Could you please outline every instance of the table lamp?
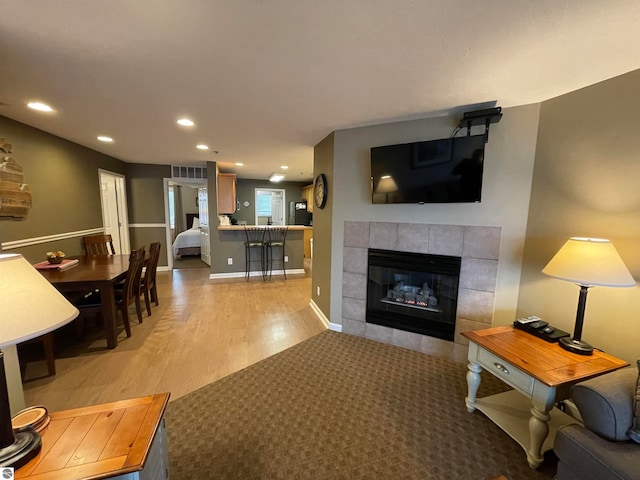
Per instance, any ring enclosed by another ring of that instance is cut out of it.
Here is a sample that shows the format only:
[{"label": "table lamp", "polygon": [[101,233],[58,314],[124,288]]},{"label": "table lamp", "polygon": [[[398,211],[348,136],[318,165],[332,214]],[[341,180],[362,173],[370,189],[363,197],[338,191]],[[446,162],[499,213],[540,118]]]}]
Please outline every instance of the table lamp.
[{"label": "table lamp", "polygon": [[[40,273],[19,254],[0,254],[0,349],[46,334],[73,320],[79,313]],[[41,447],[40,435],[32,430],[17,432],[13,431],[3,354],[0,350],[0,466],[18,468],[37,455]]]},{"label": "table lamp", "polygon": [[593,286],[624,287],[632,287],[636,285],[635,281],[611,242],[607,239],[571,237],[541,271],[545,274],[563,280],[576,283],[580,288],[579,299],[573,338],[565,337],[559,339],[561,347],[569,351],[584,355],[591,355],[594,347],[581,340],[588,289]]},{"label": "table lamp", "polygon": [[389,203],[389,193],[397,192],[398,188],[395,181],[391,175],[384,175],[380,177],[377,186],[374,191],[375,194],[385,194],[385,203]]}]

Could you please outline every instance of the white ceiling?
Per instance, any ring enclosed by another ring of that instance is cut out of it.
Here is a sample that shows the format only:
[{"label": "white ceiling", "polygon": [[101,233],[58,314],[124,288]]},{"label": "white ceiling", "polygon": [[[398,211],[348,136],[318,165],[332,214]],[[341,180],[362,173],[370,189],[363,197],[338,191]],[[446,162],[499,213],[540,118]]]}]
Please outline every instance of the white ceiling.
[{"label": "white ceiling", "polygon": [[[335,129],[470,110],[494,102],[505,107],[535,103],[640,68],[640,2],[636,0],[99,0],[0,0],[0,114],[128,162],[201,165],[208,160],[217,161],[224,171],[234,171],[242,178],[265,178],[282,165],[290,165],[287,180],[311,180],[313,146]],[[36,99],[49,103],[57,110],[51,115],[25,109],[25,102]],[[188,130],[174,123],[183,114],[192,118],[197,126]],[[98,134],[113,136],[115,143],[106,146],[95,139]],[[199,141],[220,153],[196,151]],[[233,166],[234,162],[244,162],[242,169]]]}]

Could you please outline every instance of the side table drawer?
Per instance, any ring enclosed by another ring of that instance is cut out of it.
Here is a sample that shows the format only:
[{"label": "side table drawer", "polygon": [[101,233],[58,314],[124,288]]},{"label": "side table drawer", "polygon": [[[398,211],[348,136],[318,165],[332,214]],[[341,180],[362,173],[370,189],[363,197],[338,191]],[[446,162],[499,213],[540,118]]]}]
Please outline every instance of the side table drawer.
[{"label": "side table drawer", "polygon": [[528,396],[532,395],[533,391],[534,379],[521,371],[514,366],[483,348],[479,348],[477,358],[478,363],[485,369],[489,371],[495,376]]}]

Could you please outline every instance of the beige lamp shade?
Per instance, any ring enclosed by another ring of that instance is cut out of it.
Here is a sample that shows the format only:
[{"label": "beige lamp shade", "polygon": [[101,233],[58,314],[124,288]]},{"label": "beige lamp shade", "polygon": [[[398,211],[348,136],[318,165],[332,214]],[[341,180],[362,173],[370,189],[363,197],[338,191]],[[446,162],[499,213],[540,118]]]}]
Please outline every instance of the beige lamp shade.
[{"label": "beige lamp shade", "polygon": [[52,331],[68,323],[78,315],[78,310],[71,304],[29,263],[20,254],[0,254],[0,348],[19,343]]},{"label": "beige lamp shade", "polygon": [[637,284],[613,245],[609,240],[594,238],[571,237],[541,271],[545,274],[560,279],[573,282],[580,285],[589,286],[632,287]]},{"label": "beige lamp shade", "polygon": [[398,190],[398,188],[393,178],[389,175],[383,175],[380,179],[374,193],[389,193],[394,192]]}]

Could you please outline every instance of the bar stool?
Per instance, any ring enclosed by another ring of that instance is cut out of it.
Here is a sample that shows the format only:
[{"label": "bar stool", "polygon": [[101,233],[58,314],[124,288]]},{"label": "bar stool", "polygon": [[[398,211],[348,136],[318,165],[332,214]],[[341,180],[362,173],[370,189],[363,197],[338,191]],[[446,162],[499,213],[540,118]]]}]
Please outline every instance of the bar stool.
[{"label": "bar stool", "polygon": [[[264,238],[265,236],[265,228],[246,227],[244,229],[246,238],[245,245],[245,275],[248,281],[249,281],[251,270],[251,264],[259,261],[263,278],[263,280],[266,280],[266,272],[264,252],[265,246]],[[256,260],[252,260],[252,249],[259,258]]]},{"label": "bar stool", "polygon": [[[286,279],[285,256],[285,243],[288,227],[274,227],[269,229],[268,230],[268,239],[266,243],[267,258],[266,259],[266,267],[269,273],[269,279],[271,279],[273,268],[273,262],[281,262],[285,281]],[[279,259],[274,259],[274,248],[281,248],[281,255]]]}]

